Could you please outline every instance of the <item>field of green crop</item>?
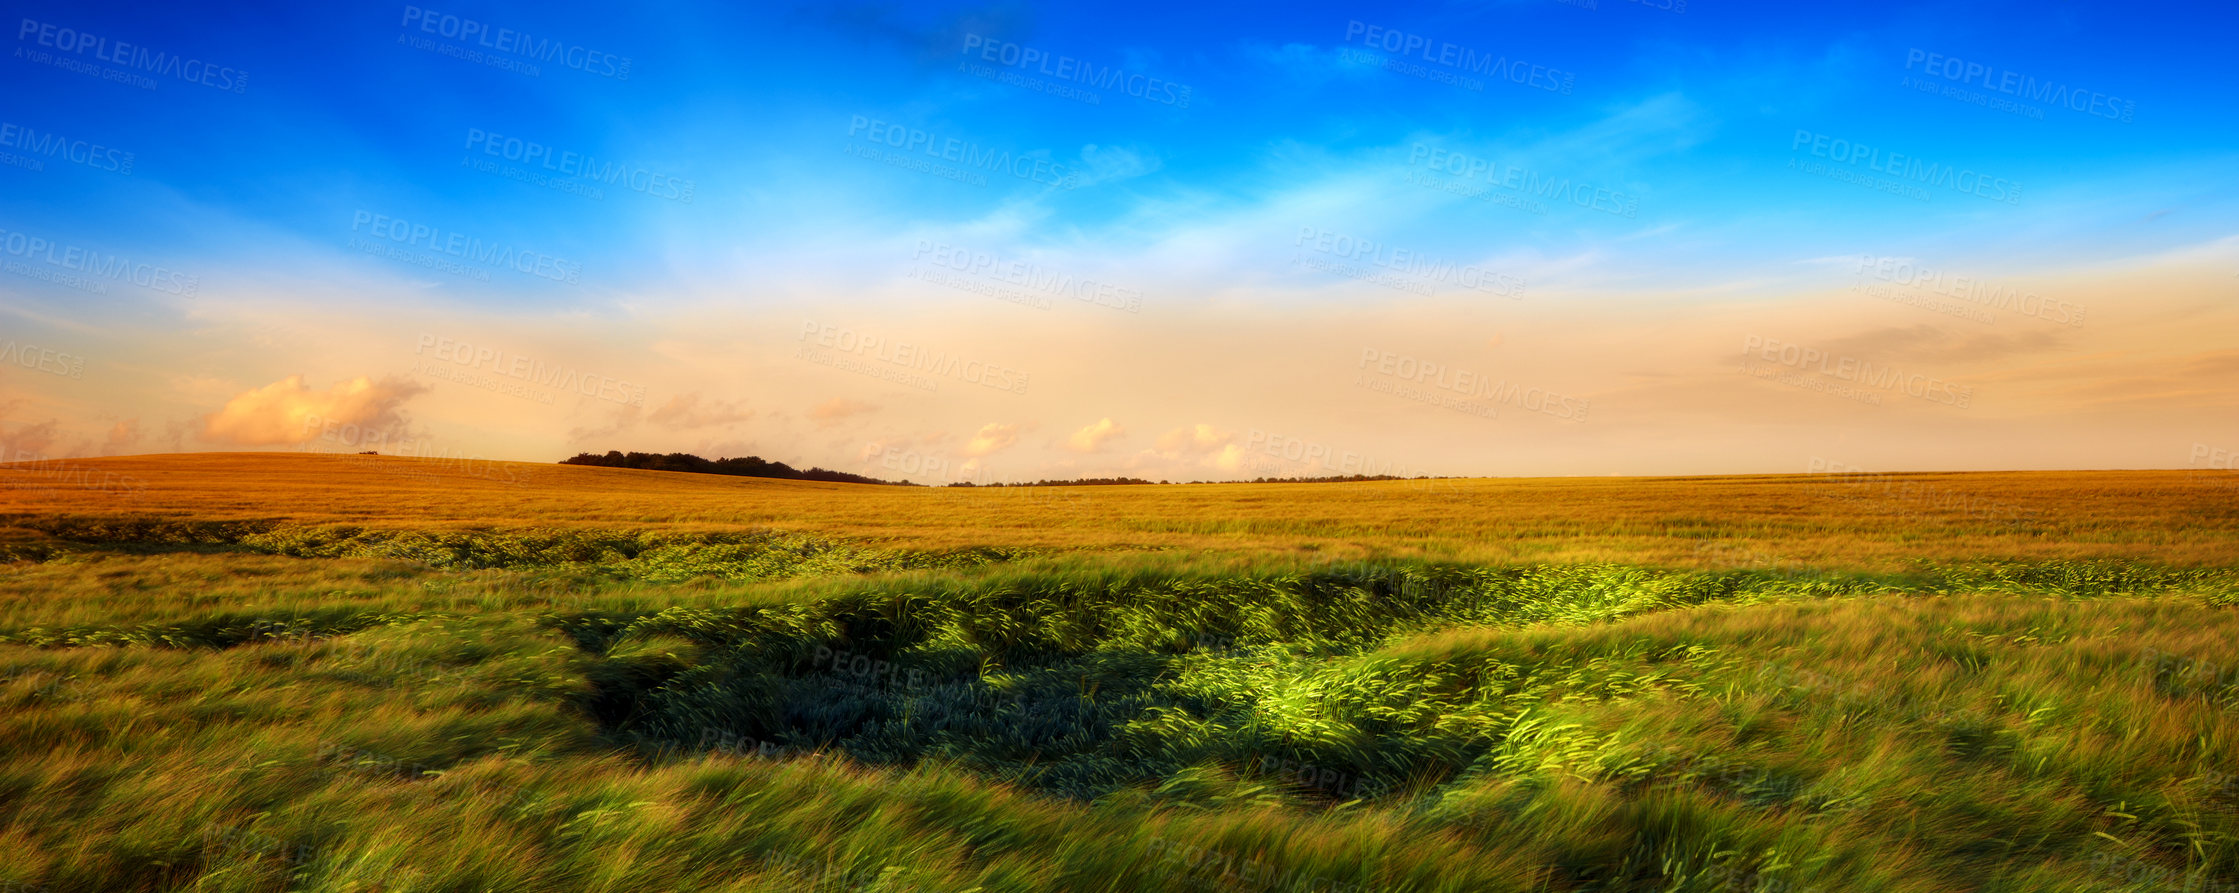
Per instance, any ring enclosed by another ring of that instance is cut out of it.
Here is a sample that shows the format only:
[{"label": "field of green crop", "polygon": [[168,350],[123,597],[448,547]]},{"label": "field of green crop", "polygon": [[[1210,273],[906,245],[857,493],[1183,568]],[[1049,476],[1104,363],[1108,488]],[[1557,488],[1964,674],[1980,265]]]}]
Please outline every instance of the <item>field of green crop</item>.
[{"label": "field of green crop", "polygon": [[2226,480],[2169,472],[1917,476],[1873,482],[1785,477],[1077,488],[965,493],[544,466],[466,470],[314,456],[85,459],[76,471],[0,470],[0,891],[1057,890],[1328,891],[2239,891],[2239,492]]}]

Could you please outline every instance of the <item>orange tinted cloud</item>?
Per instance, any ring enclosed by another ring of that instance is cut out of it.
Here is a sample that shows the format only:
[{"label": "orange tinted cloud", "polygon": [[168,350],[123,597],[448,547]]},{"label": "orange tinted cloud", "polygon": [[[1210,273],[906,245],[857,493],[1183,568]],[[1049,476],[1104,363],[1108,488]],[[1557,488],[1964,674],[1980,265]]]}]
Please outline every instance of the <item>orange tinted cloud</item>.
[{"label": "orange tinted cloud", "polygon": [[851,416],[862,414],[877,409],[874,405],[865,402],[844,398],[834,398],[821,403],[809,411],[808,417],[822,426],[829,426]]},{"label": "orange tinted cloud", "polygon": [[651,423],[674,429],[688,429],[729,425],[749,419],[755,414],[728,401],[706,400],[697,392],[672,396],[665,404],[649,413],[645,418]]},{"label": "orange tinted cloud", "polygon": [[1124,430],[1109,417],[1105,417],[1076,431],[1067,442],[1068,447],[1079,452],[1096,452],[1109,440],[1124,435]]},{"label": "orange tinted cloud", "polygon": [[1193,426],[1174,429],[1161,436],[1157,444],[1158,449],[1165,452],[1179,452],[1192,449],[1208,450],[1231,441],[1232,435],[1218,430],[1211,424],[1199,423]]},{"label": "orange tinted cloud", "polygon": [[1018,425],[1012,424],[989,423],[981,428],[963,447],[963,454],[972,457],[982,457],[1010,446],[1017,441]]},{"label": "orange tinted cloud", "polygon": [[394,378],[376,382],[364,375],[320,392],[309,388],[301,375],[292,375],[277,382],[236,395],[225,406],[205,419],[201,437],[212,442],[245,446],[290,444],[301,442],[328,423],[370,431],[393,432],[405,426],[401,406],[413,396],[428,390],[425,386]]}]

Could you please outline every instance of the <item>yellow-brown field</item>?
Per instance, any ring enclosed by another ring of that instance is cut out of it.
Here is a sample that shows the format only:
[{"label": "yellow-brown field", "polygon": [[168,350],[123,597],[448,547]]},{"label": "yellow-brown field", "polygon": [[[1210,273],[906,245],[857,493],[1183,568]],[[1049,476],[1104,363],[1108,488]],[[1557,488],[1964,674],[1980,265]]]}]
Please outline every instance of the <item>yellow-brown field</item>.
[{"label": "yellow-brown field", "polygon": [[416,527],[631,526],[684,530],[776,528],[916,549],[1001,546],[1065,549],[1178,550],[1252,556],[1410,556],[1474,562],[1624,562],[1707,568],[1733,561],[1733,551],[1703,544],[1742,541],[1778,562],[1888,570],[1922,560],[2120,558],[2180,565],[2225,565],[2239,559],[2239,473],[2187,471],[1921,473],[1633,478],[1459,479],[1351,483],[993,488],[897,488],[540,464],[289,453],[211,453],[0,465],[0,514],[126,514],[199,519],[265,519]]}]

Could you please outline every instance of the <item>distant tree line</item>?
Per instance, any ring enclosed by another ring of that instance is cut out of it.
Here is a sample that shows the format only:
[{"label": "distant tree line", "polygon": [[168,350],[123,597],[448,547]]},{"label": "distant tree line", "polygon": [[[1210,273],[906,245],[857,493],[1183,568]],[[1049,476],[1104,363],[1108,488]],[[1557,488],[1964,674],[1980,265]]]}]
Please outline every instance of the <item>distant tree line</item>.
[{"label": "distant tree line", "polygon": [[[1046,480],[1017,483],[987,483],[959,482],[945,485],[951,487],[997,487],[1052,486],[1171,484],[1165,480],[1155,481],[1129,477],[1087,478],[1069,480]],[[1391,475],[1357,475],[1314,477],[1263,477],[1245,481],[1191,481],[1185,483],[1329,483],[1404,480],[1439,479],[1433,476],[1404,477]]]},{"label": "distant tree line", "polygon": [[[559,463],[564,464],[798,480],[904,486],[924,486],[906,481],[891,481],[814,467],[801,471],[781,462],[775,462],[752,456],[711,460],[687,453],[658,453],[610,451],[604,454],[582,453]],[[958,482],[945,485],[951,487],[1087,486],[1169,484],[1166,480],[1155,481],[1129,477],[1065,479],[1043,480],[1030,483],[986,483]],[[1246,481],[1197,481],[1189,483],[1330,483],[1438,479],[1434,476],[1354,475],[1315,477],[1261,477]]]},{"label": "distant tree line", "polygon": [[1242,483],[1329,483],[1401,480],[1414,480],[1445,479],[1441,476],[1432,476],[1428,475],[1408,477],[1392,475],[1354,475],[1314,477],[1261,477]]},{"label": "distant tree line", "polygon": [[[946,485],[952,487],[999,487],[1022,486],[1075,486],[1098,485],[1145,485],[1155,483],[1145,479],[1124,477],[1112,478],[1085,478],[1069,480],[1045,480],[1029,483],[992,483],[976,484],[972,482],[957,482]],[[1158,481],[1162,484],[1168,482]]]},{"label": "distant tree line", "polygon": [[610,451],[604,454],[582,453],[560,462],[566,464],[797,480],[909,486],[909,481],[893,482],[865,476],[813,467],[801,471],[781,462],[775,462],[752,456],[711,460],[687,453],[655,453]]}]

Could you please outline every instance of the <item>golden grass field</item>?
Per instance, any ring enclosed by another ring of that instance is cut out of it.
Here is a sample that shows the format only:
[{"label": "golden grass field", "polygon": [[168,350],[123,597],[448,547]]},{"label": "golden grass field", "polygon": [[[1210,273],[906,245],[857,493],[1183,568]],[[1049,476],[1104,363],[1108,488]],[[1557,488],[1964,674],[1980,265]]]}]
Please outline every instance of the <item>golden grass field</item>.
[{"label": "golden grass field", "polygon": [[2239,473],[2176,471],[1933,473],[1626,478],[1464,479],[1350,483],[1002,488],[892,488],[573,466],[299,453],[209,453],[0,465],[0,514],[126,514],[195,519],[260,519],[421,527],[613,526],[685,529],[775,528],[923,550],[991,545],[1067,549],[1175,550],[1257,556],[1328,554],[1414,556],[1475,562],[1610,561],[1713,567],[1723,558],[1705,540],[1744,540],[1777,559],[1821,566],[1892,568],[1919,560],[2122,558],[2185,565],[2230,564],[2239,554],[2230,533],[2239,526]]},{"label": "golden grass field", "polygon": [[1794,893],[1801,891],[2234,891],[2239,884],[2239,495],[2228,477],[2176,471],[1559,479],[974,489],[871,487],[566,466],[300,454],[190,454],[0,465],[0,708],[0,891],[1077,890]]}]

